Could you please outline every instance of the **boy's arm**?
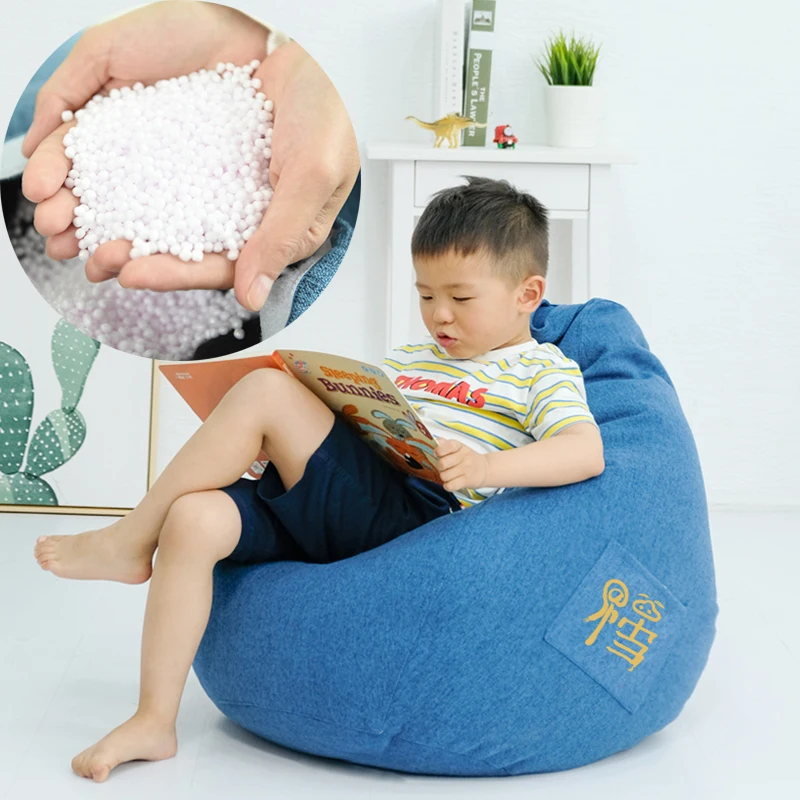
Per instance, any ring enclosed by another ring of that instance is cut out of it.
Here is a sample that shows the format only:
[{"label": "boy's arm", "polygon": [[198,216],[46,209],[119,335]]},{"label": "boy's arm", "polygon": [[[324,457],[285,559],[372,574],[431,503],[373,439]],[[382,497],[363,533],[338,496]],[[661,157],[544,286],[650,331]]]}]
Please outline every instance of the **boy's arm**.
[{"label": "boy's arm", "polygon": [[478,453],[464,444],[451,440],[441,440],[436,452],[445,489],[452,492],[463,488],[550,487],[579,482],[601,474],[605,466],[602,440],[598,427],[587,422],[573,424],[552,437],[517,448],[485,454]]},{"label": "boy's arm", "polygon": [[487,453],[487,480],[484,486],[499,487],[550,487],[576,483],[601,474],[605,466],[602,439],[598,428],[590,423],[576,423],[549,438],[510,450]]}]

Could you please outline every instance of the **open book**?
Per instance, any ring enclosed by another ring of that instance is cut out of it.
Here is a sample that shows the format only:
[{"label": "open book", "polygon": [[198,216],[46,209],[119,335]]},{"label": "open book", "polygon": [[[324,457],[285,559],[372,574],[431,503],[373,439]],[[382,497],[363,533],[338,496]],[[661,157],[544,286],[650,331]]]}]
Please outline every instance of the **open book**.
[{"label": "open book", "polygon": [[[391,380],[380,368],[355,360],[329,354],[296,350],[275,350],[274,354],[207,362],[188,362],[160,365],[159,369],[203,422],[232,386],[252,370],[263,368],[281,369],[297,378],[343,420],[354,428],[372,448],[397,469],[412,475],[441,484],[434,452],[437,446],[436,441]],[[253,477],[260,477],[269,461],[263,451],[247,472]]]}]

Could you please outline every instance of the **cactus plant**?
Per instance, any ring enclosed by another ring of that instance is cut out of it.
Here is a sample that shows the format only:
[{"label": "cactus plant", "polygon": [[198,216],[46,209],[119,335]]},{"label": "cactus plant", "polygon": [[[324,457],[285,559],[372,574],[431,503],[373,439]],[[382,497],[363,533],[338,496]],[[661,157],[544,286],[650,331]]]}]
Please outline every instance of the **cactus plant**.
[{"label": "cactus plant", "polygon": [[62,389],[61,410],[71,412],[77,406],[90,370],[100,346],[99,342],[86,335],[62,319],[56,326],[53,334],[51,350],[54,369]]},{"label": "cactus plant", "polygon": [[9,478],[0,471],[0,505],[6,504],[10,504],[14,502],[14,492]]},{"label": "cactus plant", "polygon": [[[51,350],[54,369],[62,390],[61,406],[47,415],[38,426],[27,448],[33,410],[34,393],[30,368],[22,355],[8,344],[0,342],[0,504],[59,505],[53,488],[40,476],[61,466],[74,456],[85,440],[86,426],[83,416],[76,408],[100,344],[61,319],[53,331]],[[20,469],[27,452],[24,469]]]},{"label": "cactus plant", "polygon": [[31,423],[34,399],[32,378],[27,362],[19,352],[5,343],[0,342],[0,472],[10,476],[17,473],[22,465]]}]

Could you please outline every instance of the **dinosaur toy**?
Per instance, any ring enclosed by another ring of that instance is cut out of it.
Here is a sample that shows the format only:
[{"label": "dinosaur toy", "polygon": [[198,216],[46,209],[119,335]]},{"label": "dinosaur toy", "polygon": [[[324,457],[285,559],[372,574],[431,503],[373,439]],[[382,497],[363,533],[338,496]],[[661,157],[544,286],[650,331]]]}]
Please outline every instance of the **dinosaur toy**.
[{"label": "dinosaur toy", "polygon": [[405,119],[414,121],[422,128],[434,131],[436,137],[433,147],[441,147],[446,140],[451,148],[459,147],[459,132],[468,127],[486,127],[486,123],[476,123],[471,119],[455,113],[451,113],[433,122],[424,122],[413,116],[409,115]]}]

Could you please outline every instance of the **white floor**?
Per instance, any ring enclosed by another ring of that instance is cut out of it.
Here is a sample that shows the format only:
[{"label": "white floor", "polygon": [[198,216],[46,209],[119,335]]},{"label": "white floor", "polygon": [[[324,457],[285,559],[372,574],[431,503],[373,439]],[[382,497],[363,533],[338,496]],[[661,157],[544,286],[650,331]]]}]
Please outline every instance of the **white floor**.
[{"label": "white floor", "polygon": [[564,773],[496,779],[450,779],[401,775],[308,756],[269,744],[227,722],[205,697],[192,673],[179,719],[179,754],[169,762],[128,764],[113,772],[107,784],[97,785],[71,774],[70,758],[128,717],[135,707],[138,673],[138,644],[147,589],[102,582],[65,582],[39,570],[31,555],[35,537],[42,533],[70,533],[104,524],[100,518],[0,513],[0,797],[11,800],[84,797],[215,800],[223,796],[365,800],[369,798],[549,798],[631,799],[800,797],[800,619],[797,571],[800,560],[800,513],[718,513],[711,515],[721,610],[717,641],[699,687],[675,724],[629,751],[585,768]]}]

